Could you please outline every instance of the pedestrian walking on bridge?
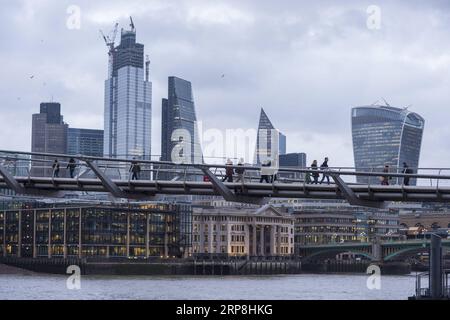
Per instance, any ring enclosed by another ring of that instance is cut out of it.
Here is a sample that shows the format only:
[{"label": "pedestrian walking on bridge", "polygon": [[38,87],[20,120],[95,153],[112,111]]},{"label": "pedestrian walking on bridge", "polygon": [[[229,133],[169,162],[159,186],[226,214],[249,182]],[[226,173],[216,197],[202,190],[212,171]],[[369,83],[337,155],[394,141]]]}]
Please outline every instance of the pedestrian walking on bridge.
[{"label": "pedestrian walking on bridge", "polygon": [[52,166],[53,172],[53,176],[54,178],[58,178],[59,177],[60,165],[60,164],[57,159],[55,159],[53,164]]},{"label": "pedestrian walking on bridge", "polygon": [[69,169],[70,177],[71,178],[73,179],[74,177],[74,173],[76,166],[77,166],[75,161],[74,158],[71,158],[69,161],[67,166],[66,169]]},{"label": "pedestrian walking on bridge", "polygon": [[133,161],[130,167],[130,170],[129,170],[132,174],[132,180],[139,180],[140,177],[139,177],[141,170],[141,168],[138,162],[134,161]]},{"label": "pedestrian walking on bridge", "polygon": [[[329,170],[328,167],[329,169],[328,163],[329,159],[330,158],[326,157],[320,168],[321,170],[325,171]],[[328,175],[325,173],[323,173],[323,175],[322,179],[320,183],[321,185],[324,181],[326,177],[327,180],[327,184],[329,185],[330,184],[330,180]]]}]

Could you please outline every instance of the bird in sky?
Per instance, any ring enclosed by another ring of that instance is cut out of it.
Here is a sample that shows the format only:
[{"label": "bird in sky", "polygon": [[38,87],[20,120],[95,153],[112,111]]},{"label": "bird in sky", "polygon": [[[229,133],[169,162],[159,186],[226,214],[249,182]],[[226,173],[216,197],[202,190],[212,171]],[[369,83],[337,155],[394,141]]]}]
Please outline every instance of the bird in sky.
[{"label": "bird in sky", "polygon": [[34,75],[30,76],[30,79],[33,79],[34,77]]}]

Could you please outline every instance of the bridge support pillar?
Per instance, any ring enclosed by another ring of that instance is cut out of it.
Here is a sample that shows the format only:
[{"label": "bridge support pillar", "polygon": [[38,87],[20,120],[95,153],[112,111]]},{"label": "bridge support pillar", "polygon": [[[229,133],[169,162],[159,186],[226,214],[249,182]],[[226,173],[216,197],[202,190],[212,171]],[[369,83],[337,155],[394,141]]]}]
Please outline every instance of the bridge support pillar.
[{"label": "bridge support pillar", "polygon": [[122,190],[93,162],[89,160],[84,160],[87,165],[95,174],[100,180],[107,191],[111,193],[114,197],[119,198],[125,198],[127,197]]},{"label": "bridge support pillar", "polygon": [[18,194],[25,194],[25,188],[14,178],[12,174],[10,174],[8,170],[2,165],[0,165],[0,175],[4,178],[5,182],[8,186],[10,188]]},{"label": "bridge support pillar", "polygon": [[383,257],[382,256],[382,249],[380,241],[378,239],[374,239],[374,240],[372,243],[372,256],[374,257],[374,261],[378,261],[381,262]]},{"label": "bridge support pillar", "polygon": [[265,204],[264,199],[252,198],[247,196],[239,195],[235,194],[206,167],[199,167],[203,172],[207,176],[211,182],[215,190],[227,201],[232,202],[236,202],[256,204],[261,205]]},{"label": "bridge support pillar", "polygon": [[356,195],[352,189],[342,180],[338,173],[333,173],[333,172],[329,174],[333,179],[335,183],[346,199],[350,203],[348,204],[359,206],[369,207],[381,209],[385,209],[388,205],[382,201],[375,201],[362,199]]}]

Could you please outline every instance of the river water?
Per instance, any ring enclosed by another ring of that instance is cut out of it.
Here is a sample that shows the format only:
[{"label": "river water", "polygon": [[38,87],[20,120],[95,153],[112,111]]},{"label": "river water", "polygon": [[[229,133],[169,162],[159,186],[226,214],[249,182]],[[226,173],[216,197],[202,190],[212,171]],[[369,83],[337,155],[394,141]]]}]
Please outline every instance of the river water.
[{"label": "river water", "polygon": [[315,275],[311,274],[270,276],[229,276],[225,277],[213,276],[152,276],[82,276],[80,282],[81,288],[77,290],[69,290],[66,285],[67,277],[63,275],[46,275],[36,274],[30,275],[0,274],[0,300],[11,299],[30,299],[34,300],[47,299],[117,299],[121,300],[134,299],[163,299],[190,300],[201,299],[246,300],[250,299],[265,300],[339,300],[343,299],[348,300],[404,300],[414,294],[415,282],[415,275],[395,276],[381,276],[381,289],[368,290],[367,284],[367,275],[343,274]]}]

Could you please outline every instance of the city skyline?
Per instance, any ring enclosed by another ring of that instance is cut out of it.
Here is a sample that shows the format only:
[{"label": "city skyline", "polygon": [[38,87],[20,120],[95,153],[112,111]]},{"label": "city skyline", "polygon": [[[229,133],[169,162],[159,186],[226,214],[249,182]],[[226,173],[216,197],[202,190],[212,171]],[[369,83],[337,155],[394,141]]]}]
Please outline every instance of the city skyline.
[{"label": "city skyline", "polygon": [[156,302],[167,315],[210,317],[225,315],[255,317],[278,314],[290,304],[298,311],[297,300],[450,300],[450,149],[447,142],[450,138],[450,42],[450,0],[396,1],[275,0],[74,0],[0,0],[1,59],[0,94],[0,297],[4,300],[169,300],[170,306]]},{"label": "city skyline", "polygon": [[[287,152],[306,152],[310,159],[319,159],[329,155],[332,165],[352,165],[351,125],[347,115],[351,107],[371,102],[384,96],[390,104],[402,106],[412,103],[411,109],[423,115],[428,124],[423,143],[422,166],[444,166],[447,155],[445,140],[450,133],[445,125],[445,117],[448,98],[443,89],[447,80],[448,55],[449,49],[445,44],[426,46],[428,42],[441,36],[448,27],[441,14],[433,9],[446,7],[438,3],[429,8],[416,4],[407,7],[399,4],[379,3],[383,13],[381,30],[368,30],[366,26],[367,8],[352,2],[337,9],[325,1],[320,10],[313,5],[304,7],[298,14],[306,21],[290,21],[291,27],[279,23],[280,30],[287,31],[284,43],[282,37],[269,38],[270,47],[252,63],[243,69],[238,56],[225,49],[225,56],[205,43],[212,37],[208,32],[196,43],[192,33],[203,31],[209,23],[218,30],[227,30],[225,40],[227,44],[235,43],[236,50],[247,57],[258,47],[258,41],[251,41],[247,47],[238,35],[241,30],[250,30],[257,40],[262,35],[254,30],[264,21],[278,23],[288,15],[284,12],[275,11],[277,19],[268,20],[267,12],[273,8],[267,2],[254,12],[250,5],[241,5],[236,2],[182,6],[176,11],[190,13],[189,18],[172,17],[179,23],[169,25],[160,20],[150,21],[145,16],[176,9],[172,4],[150,7],[140,3],[128,9],[114,5],[109,8],[110,16],[102,15],[101,4],[92,5],[79,1],[84,17],[81,30],[68,30],[64,23],[67,16],[64,6],[56,5],[51,9],[44,3],[38,5],[28,2],[11,5],[12,17],[5,17],[6,22],[20,15],[37,24],[32,40],[18,28],[16,38],[30,41],[21,45],[36,48],[35,55],[41,56],[58,43],[67,47],[67,51],[54,50],[51,54],[53,66],[44,58],[41,66],[24,70],[21,66],[4,87],[11,93],[6,96],[5,106],[31,114],[30,105],[48,99],[53,94],[65,107],[67,117],[75,127],[101,128],[102,110],[102,82],[107,69],[104,45],[98,34],[98,29],[110,30],[116,20],[124,27],[128,21],[128,15],[132,14],[139,28],[140,42],[146,45],[152,60],[152,80],[156,81],[153,103],[160,101],[162,84],[169,73],[190,79],[196,88],[198,116],[206,126],[224,130],[229,127],[254,128],[255,114],[259,105],[265,108],[278,126],[289,137]],[[11,139],[1,141],[5,149],[28,149],[30,128],[18,125],[10,115],[3,112],[6,124],[4,130],[13,122],[20,132]],[[400,22],[419,14],[419,10],[425,10],[425,18],[439,22],[427,26],[418,39],[413,38],[414,26],[403,26],[392,19],[401,14]],[[35,19],[39,12],[52,13],[60,11],[61,29],[49,30]],[[160,116],[156,107],[153,113],[152,150],[159,150]],[[342,47],[351,44],[367,48],[369,56],[357,49],[346,53],[353,63],[337,66],[337,60],[344,59]],[[225,8],[221,23],[208,21],[206,16],[198,14],[208,9],[217,14],[217,8]],[[292,83],[267,91],[267,87],[283,76]],[[367,70],[358,87],[343,74],[353,75]],[[295,44],[302,46],[302,40],[309,46],[302,55],[291,47]],[[190,50],[178,50],[173,44],[176,39],[186,39],[180,43]],[[172,63],[161,56],[180,55],[180,61]],[[19,49],[16,44],[3,52],[7,57]],[[25,95],[17,90],[23,83],[31,84]],[[274,68],[261,68],[261,63],[270,60],[274,62]],[[306,12],[313,13],[318,19],[316,23],[306,19]],[[404,39],[398,38],[400,31],[412,28]],[[204,50],[200,56],[205,62],[203,67],[195,54],[198,50]],[[322,64],[324,69],[316,75],[310,72]],[[160,25],[161,36],[151,30],[154,25]],[[81,47],[83,54],[78,61],[72,61],[73,54],[80,55]],[[322,98],[321,88],[327,91],[329,101]],[[337,110],[335,117],[326,117],[333,108]],[[428,84],[416,93],[413,89],[424,83]],[[204,59],[209,56],[217,59],[214,64]],[[377,66],[377,71],[367,68],[366,63]],[[296,4],[287,2],[286,7],[296,9]],[[414,59],[408,50],[416,48]],[[17,64],[22,60],[18,57],[10,60]],[[295,78],[286,67],[296,70]],[[79,44],[77,40],[85,39],[88,44]],[[187,33],[173,34],[181,28]],[[336,49],[336,58],[328,55]],[[312,53],[321,53],[323,60]],[[272,80],[265,77],[272,71]],[[325,26],[328,20],[334,28]],[[71,42],[77,43],[75,51]],[[230,21],[236,26],[230,29]],[[282,64],[280,57],[287,58]],[[334,67],[333,78],[329,76]],[[341,18],[349,20],[344,23]]]}]

